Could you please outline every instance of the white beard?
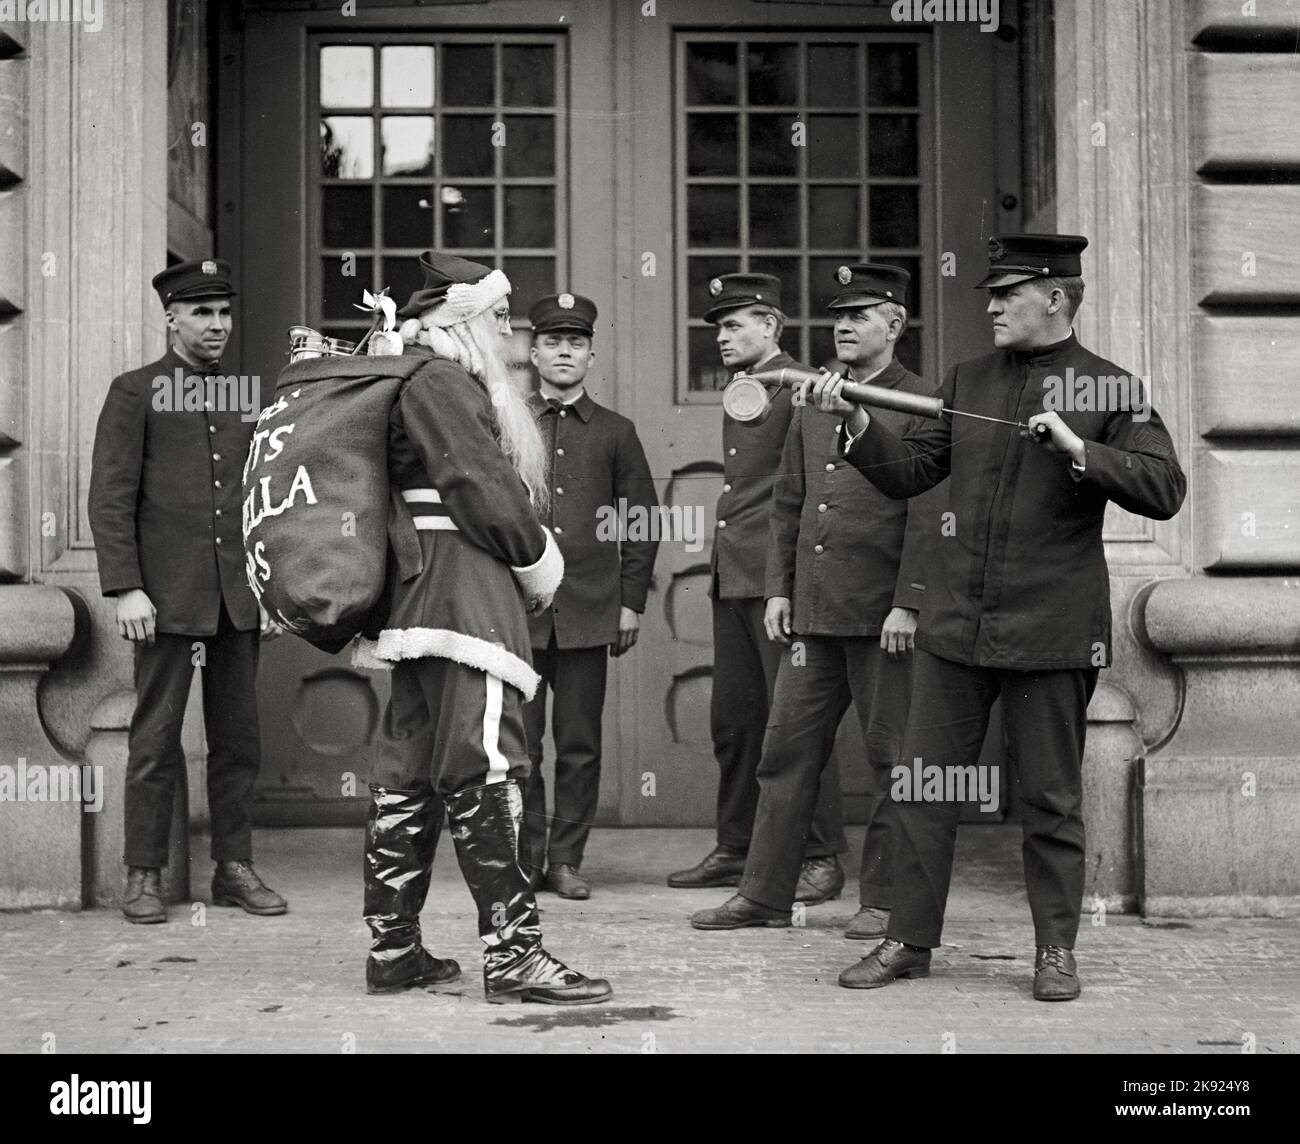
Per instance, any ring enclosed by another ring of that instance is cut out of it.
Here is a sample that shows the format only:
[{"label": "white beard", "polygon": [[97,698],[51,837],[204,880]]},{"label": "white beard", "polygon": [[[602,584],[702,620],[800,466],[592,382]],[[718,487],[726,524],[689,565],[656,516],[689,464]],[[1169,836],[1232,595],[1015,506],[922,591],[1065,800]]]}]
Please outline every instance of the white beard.
[{"label": "white beard", "polygon": [[524,396],[513,381],[507,343],[498,332],[496,318],[489,309],[463,323],[448,327],[422,326],[419,319],[410,319],[401,326],[402,340],[427,345],[436,355],[456,362],[483,384],[489,395],[500,446],[527,488],[532,505],[540,514],[549,506],[545,445],[540,430]]}]

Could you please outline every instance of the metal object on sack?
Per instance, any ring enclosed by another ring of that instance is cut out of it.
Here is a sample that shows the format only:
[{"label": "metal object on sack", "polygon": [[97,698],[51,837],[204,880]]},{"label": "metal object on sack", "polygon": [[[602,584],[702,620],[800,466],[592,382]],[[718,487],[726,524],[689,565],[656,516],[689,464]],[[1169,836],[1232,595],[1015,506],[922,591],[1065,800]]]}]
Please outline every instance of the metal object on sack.
[{"label": "metal object on sack", "polygon": [[356,343],[342,339],[328,337],[309,327],[298,325],[290,328],[288,332],[290,343],[289,357],[290,363],[323,357],[344,356],[352,356],[356,351]]}]

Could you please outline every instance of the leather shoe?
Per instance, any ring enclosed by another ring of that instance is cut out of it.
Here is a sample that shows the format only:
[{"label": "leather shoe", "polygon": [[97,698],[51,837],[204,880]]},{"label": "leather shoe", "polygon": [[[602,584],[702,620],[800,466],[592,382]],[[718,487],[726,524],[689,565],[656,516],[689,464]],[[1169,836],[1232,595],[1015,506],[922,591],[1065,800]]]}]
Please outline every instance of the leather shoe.
[{"label": "leather shoe", "polygon": [[790,912],[771,909],[737,894],[720,907],[696,912],[689,919],[693,928],[704,930],[727,930],[748,927],[788,928],[791,924]]},{"label": "leather shoe", "polygon": [[1036,952],[1033,998],[1042,1001],[1066,1001],[1076,999],[1080,994],[1081,988],[1077,973],[1076,961],[1071,950],[1052,945],[1038,946]]},{"label": "leather shoe", "polygon": [[262,916],[280,915],[287,912],[287,903],[285,899],[267,887],[258,876],[250,860],[218,861],[212,883],[213,904],[219,906],[237,906],[252,914]]},{"label": "leather shoe", "polygon": [[128,921],[137,924],[152,924],[166,922],[167,916],[162,897],[159,868],[133,866],[128,869],[127,882],[123,897],[122,912]]},{"label": "leather shoe", "polygon": [[928,977],[930,972],[931,949],[907,945],[901,942],[887,938],[858,964],[843,971],[839,977],[839,984],[845,988],[865,989],[882,987],[898,979],[907,977],[920,978]]},{"label": "leather shoe", "polygon": [[455,960],[435,958],[421,947],[416,946],[392,961],[379,961],[372,955],[368,958],[366,968],[366,988],[368,994],[386,994],[417,987],[433,986],[450,983],[460,978],[461,968]]},{"label": "leather shoe", "polygon": [[868,940],[886,937],[890,910],[871,906],[862,906],[854,917],[849,922],[844,934],[845,938],[853,940]]},{"label": "leather shoe", "polygon": [[577,868],[570,864],[558,864],[551,867],[547,876],[548,887],[563,898],[575,900],[584,900],[590,897],[590,885],[578,872]]},{"label": "leather shoe", "polygon": [[845,883],[845,875],[837,855],[803,859],[795,894],[795,901],[811,905],[819,904],[839,897]]},{"label": "leather shoe", "polygon": [[738,886],[745,869],[746,855],[743,851],[727,846],[719,845],[694,867],[669,874],[667,881],[668,886],[674,888],[705,888]]}]

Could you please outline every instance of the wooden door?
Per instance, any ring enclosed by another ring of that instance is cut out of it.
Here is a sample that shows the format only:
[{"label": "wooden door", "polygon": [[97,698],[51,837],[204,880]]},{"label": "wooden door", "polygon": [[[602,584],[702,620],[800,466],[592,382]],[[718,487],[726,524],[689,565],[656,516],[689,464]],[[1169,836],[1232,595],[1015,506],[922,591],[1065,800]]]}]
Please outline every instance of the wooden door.
[{"label": "wooden door", "polygon": [[[353,17],[280,1],[224,14],[219,73],[218,253],[236,263],[241,285],[232,350],[243,371],[261,374],[267,394],[286,355],[286,327],[303,322],[345,337],[362,328],[361,289],[386,286],[401,300],[418,281],[416,255],[431,245],[504,267],[511,279],[521,359],[527,340],[522,319],[537,295],[562,288],[592,296],[600,308],[592,396],[636,420],[663,501],[703,522],[703,537],[676,536],[662,544],[638,649],[610,666],[600,818],[632,825],[710,824],[717,778],[708,735],[711,656],[707,572],[721,466],[720,374],[709,328],[699,320],[704,285],[715,274],[743,267],[780,273],[792,302],[784,345],[797,357],[818,362],[831,356],[825,305],[836,265],[870,255],[911,268],[919,297],[903,356],[908,365],[936,378],[946,362],[984,350],[988,340],[975,291],[939,273],[945,254],[977,266],[987,234],[1012,221],[998,203],[998,142],[1016,137],[990,117],[1000,45],[971,27],[894,26],[885,6],[659,0],[651,17],[634,3],[493,0],[479,4],[364,7]],[[266,647],[261,687],[265,754],[261,819],[318,822],[355,818],[364,806],[363,750],[386,700],[384,679],[286,638]],[[863,791],[859,767],[847,767],[851,814]],[[840,733],[848,757],[860,755],[853,716]]]}]

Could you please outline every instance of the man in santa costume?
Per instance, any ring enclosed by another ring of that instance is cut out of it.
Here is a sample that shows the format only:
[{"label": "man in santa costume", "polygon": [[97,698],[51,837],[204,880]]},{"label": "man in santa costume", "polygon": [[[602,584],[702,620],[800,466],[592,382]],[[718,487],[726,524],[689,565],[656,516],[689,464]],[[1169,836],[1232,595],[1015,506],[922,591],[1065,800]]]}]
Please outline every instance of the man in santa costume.
[{"label": "man in santa costume", "polygon": [[403,321],[395,332],[375,336],[369,352],[417,355],[428,360],[403,383],[389,420],[388,472],[402,503],[393,527],[418,535],[423,569],[406,579],[391,572],[386,617],[355,649],[359,664],[391,667],[391,697],[375,742],[365,860],[365,916],[373,937],[366,975],[369,993],[449,983],[461,972],[456,962],[435,958],[422,947],[419,914],[426,896],[444,805],[461,870],[478,910],[487,1000],[579,1004],[603,1001],[613,995],[609,983],[574,972],[544,950],[535,897],[517,860],[522,807],[521,782],[530,772],[521,710],[540,682],[531,665],[528,615],[548,608],[564,572],[556,541],[537,519],[547,490],[544,444],[524,398],[510,381],[508,280],[501,271],[431,250],[421,257],[426,282],[397,314]]}]

